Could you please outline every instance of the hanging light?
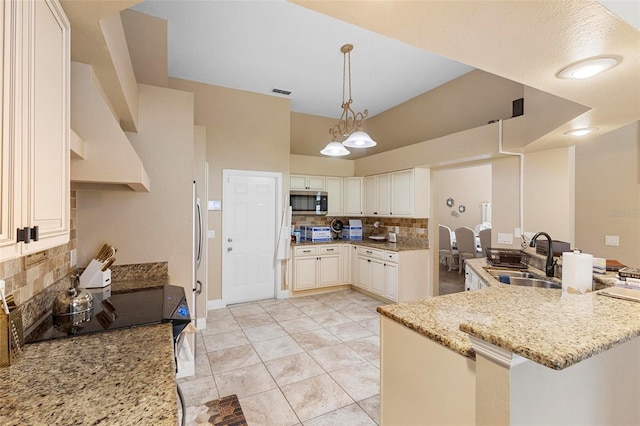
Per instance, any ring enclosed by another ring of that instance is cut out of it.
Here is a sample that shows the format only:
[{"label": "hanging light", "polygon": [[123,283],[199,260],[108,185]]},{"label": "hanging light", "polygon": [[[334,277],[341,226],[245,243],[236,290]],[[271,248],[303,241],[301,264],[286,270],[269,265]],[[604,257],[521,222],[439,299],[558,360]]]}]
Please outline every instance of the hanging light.
[{"label": "hanging light", "polygon": [[340,142],[332,141],[322,150],[320,151],[322,155],[335,156],[343,156],[351,154]]},{"label": "hanging light", "polygon": [[[345,149],[339,154],[330,154],[330,147],[335,147],[335,141],[347,137],[341,145],[352,148],[368,148],[378,145],[363,129],[365,120],[368,115],[368,110],[364,108],[363,112],[355,113],[351,108],[352,101],[351,88],[351,76],[350,53],[353,49],[353,45],[349,44],[345,44],[340,49],[343,54],[343,75],[342,112],[338,122],[329,130],[333,138],[333,142],[329,143],[320,153],[327,155],[346,155],[350,152]],[[348,101],[346,98],[347,88],[348,86]]]}]

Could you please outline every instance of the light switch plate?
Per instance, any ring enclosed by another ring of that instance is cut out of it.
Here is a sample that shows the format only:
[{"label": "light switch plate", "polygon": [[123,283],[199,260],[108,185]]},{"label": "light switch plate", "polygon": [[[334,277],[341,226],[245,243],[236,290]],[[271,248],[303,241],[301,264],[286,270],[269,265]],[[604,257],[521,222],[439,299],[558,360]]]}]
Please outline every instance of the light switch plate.
[{"label": "light switch plate", "polygon": [[513,235],[509,233],[498,233],[498,243],[503,244],[512,244],[513,242]]},{"label": "light switch plate", "polygon": [[212,211],[221,210],[221,201],[219,200],[209,200],[207,204],[207,207],[209,211]]},{"label": "light switch plate", "polygon": [[605,237],[605,245],[608,246],[619,246],[619,236],[614,236],[608,235],[606,236]]},{"label": "light switch plate", "polygon": [[208,230],[207,232],[207,236],[210,240],[211,239],[215,238],[215,230]]},{"label": "light switch plate", "polygon": [[71,250],[70,251],[70,267],[73,267],[77,265],[77,249],[75,248]]}]

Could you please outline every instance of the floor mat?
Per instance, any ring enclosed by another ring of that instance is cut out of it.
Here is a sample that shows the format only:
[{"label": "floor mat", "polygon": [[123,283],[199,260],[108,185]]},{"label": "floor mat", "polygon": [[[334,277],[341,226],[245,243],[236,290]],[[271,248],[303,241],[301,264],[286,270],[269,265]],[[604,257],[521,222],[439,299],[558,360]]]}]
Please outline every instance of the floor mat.
[{"label": "floor mat", "polygon": [[206,410],[201,411],[199,415],[196,416],[195,422],[200,425],[229,426],[240,426],[247,425],[243,412],[236,395],[235,394],[207,402],[203,406]]}]

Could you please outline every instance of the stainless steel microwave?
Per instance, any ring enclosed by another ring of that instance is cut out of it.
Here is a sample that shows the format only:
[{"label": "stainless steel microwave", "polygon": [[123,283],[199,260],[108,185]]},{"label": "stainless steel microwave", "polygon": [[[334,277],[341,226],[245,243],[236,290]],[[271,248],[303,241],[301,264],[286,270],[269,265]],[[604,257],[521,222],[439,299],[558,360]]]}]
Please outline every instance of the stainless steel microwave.
[{"label": "stainless steel microwave", "polygon": [[292,208],[292,214],[297,215],[326,215],[328,207],[328,196],[327,192],[321,191],[290,191],[290,205]]}]

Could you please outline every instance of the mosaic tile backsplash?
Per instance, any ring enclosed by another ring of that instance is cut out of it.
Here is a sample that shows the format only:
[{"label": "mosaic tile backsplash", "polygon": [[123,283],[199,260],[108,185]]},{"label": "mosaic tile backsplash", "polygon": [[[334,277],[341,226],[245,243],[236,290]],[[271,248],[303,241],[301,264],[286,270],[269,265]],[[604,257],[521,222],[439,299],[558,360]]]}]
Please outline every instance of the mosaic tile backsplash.
[{"label": "mosaic tile backsplash", "polygon": [[[394,231],[396,226],[398,227],[397,238],[399,242],[411,242],[423,240],[428,240],[428,218],[399,218],[351,217],[337,217],[342,221],[344,225],[348,225],[350,219],[358,219],[362,220],[363,228],[363,235],[365,238],[371,235],[383,234],[387,234]],[[294,215],[292,218],[292,224],[296,229],[301,225],[306,225],[329,226],[331,222],[335,217],[331,216],[304,216]],[[374,227],[376,222],[378,222],[378,228]]]}]

